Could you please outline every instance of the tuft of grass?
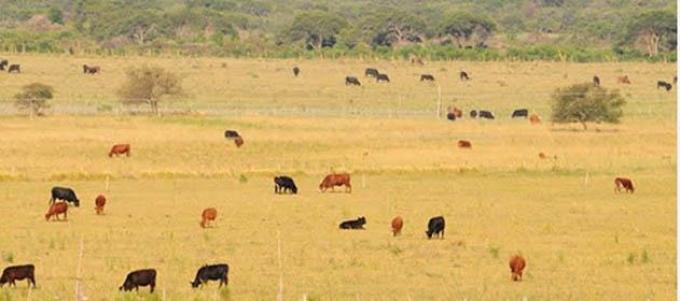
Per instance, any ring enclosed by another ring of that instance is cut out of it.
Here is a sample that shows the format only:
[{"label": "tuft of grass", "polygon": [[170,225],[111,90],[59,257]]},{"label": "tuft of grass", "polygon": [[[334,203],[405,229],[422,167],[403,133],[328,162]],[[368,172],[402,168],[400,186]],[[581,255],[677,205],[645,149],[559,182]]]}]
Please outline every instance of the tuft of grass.
[{"label": "tuft of grass", "polygon": [[390,252],[391,253],[396,256],[397,255],[401,254],[403,251],[402,249],[397,246],[390,246],[389,250]]},{"label": "tuft of grass", "polygon": [[13,263],[14,261],[14,256],[13,252],[9,252],[7,253],[3,253],[3,255],[2,256],[4,261],[8,263]]},{"label": "tuft of grass", "polygon": [[648,253],[646,249],[642,251],[641,258],[641,262],[646,264],[650,262],[650,258]]},{"label": "tuft of grass", "polygon": [[243,184],[244,184],[248,183],[248,179],[244,174],[240,174],[239,178],[239,182]]},{"label": "tuft of grass", "polygon": [[627,258],[627,262],[632,265],[633,264],[634,264],[636,259],[636,255],[634,253],[630,253]]},{"label": "tuft of grass", "polygon": [[500,258],[499,257],[500,247],[494,246],[490,246],[488,250],[492,257],[496,259]]},{"label": "tuft of grass", "polygon": [[228,287],[223,287],[219,292],[220,298],[221,300],[225,300],[226,301],[231,300],[231,295],[230,291]]}]

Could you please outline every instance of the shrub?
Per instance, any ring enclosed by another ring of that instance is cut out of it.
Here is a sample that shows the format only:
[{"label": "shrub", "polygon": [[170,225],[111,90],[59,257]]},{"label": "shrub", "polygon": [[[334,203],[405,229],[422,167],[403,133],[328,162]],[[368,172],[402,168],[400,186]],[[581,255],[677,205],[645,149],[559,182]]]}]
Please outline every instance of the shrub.
[{"label": "shrub", "polygon": [[552,97],[553,101],[552,108],[552,121],[556,123],[572,123],[577,122],[582,124],[584,130],[587,130],[587,122],[597,122],[618,123],[620,118],[623,114],[622,107],[626,102],[617,90],[610,92],[606,89],[601,87],[597,87],[589,83],[583,84],[577,84],[564,88],[560,88],[555,91]]},{"label": "shrub", "polygon": [[42,110],[49,107],[47,101],[53,98],[53,94],[54,90],[51,86],[39,83],[31,83],[33,84],[26,85],[22,87],[22,92],[15,95],[15,105],[21,110],[27,110],[32,115],[42,115]]}]

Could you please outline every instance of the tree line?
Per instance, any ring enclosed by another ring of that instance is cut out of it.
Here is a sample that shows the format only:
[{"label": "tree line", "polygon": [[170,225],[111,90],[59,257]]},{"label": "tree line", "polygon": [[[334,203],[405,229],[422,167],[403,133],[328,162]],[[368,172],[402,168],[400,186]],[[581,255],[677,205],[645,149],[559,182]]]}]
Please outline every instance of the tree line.
[{"label": "tree line", "polygon": [[155,0],[145,1],[123,0],[37,0],[33,1],[5,1],[0,12],[0,50],[7,51],[120,54],[137,53],[230,56],[283,57],[339,57],[343,56],[401,58],[416,56],[431,59],[497,60],[501,59],[595,61],[640,59],[674,61],[677,45],[676,2],[664,0],[575,0],[571,1],[557,0],[436,0],[430,1],[384,0],[369,1],[353,0],[334,1],[326,0]]}]

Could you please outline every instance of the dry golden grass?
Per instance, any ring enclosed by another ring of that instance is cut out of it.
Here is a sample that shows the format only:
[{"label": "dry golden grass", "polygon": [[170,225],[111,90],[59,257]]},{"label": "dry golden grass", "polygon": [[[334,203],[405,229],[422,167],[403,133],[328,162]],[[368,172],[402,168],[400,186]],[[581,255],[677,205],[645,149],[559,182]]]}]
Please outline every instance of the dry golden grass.
[{"label": "dry golden grass", "polygon": [[[49,116],[44,118],[0,117],[0,212],[5,213],[4,231],[0,232],[0,267],[27,262],[36,264],[38,289],[30,291],[32,300],[68,299],[73,296],[81,237],[85,246],[82,281],[88,300],[161,300],[164,290],[168,300],[274,300],[282,275],[285,300],[300,300],[304,294],[311,300],[663,300],[675,299],[675,218],[676,207],[675,102],[673,94],[655,90],[655,80],[672,77],[675,65],[613,64],[571,65],[540,63],[428,63],[424,68],[393,62],[300,61],[303,77],[294,80],[288,68],[295,62],[215,59],[124,59],[33,57],[9,57],[25,66],[23,75],[0,74],[8,88],[1,91],[3,97],[14,94],[13,88],[35,80],[54,85],[58,94],[54,106],[65,100],[83,104],[94,98],[114,103],[113,91],[122,78],[124,66],[146,61],[167,66],[176,63],[193,98],[187,102],[196,108],[209,108],[214,100],[258,106],[334,106],[361,105],[367,110],[396,106],[406,109],[430,108],[436,99],[436,87],[418,83],[415,74],[427,69],[441,80],[445,106],[452,103],[467,110],[482,106],[498,113],[495,122],[466,119],[450,122],[429,117],[278,117],[249,115],[230,117],[168,116]],[[549,112],[548,95],[556,87],[591,77],[597,71],[606,86],[615,86],[615,74],[628,73],[634,85],[621,87],[630,99],[621,125],[599,125],[599,131],[578,132],[579,126],[553,127],[545,120]],[[82,201],[81,208],[71,208],[68,222],[44,222],[50,188],[54,185],[73,186]],[[216,283],[195,291],[188,285],[200,264],[226,262],[231,265],[230,287],[218,292]],[[147,267],[158,269],[158,294],[117,292],[128,271]],[[390,86],[370,84],[358,89],[344,87],[342,78],[351,72],[358,75],[368,65],[387,70],[394,82]],[[316,192],[323,175],[333,170],[352,172],[353,194]],[[293,175],[301,192],[295,196],[274,196],[272,176],[281,174]],[[424,234],[429,216],[443,215],[447,222],[446,239],[428,241]],[[507,259],[519,251],[528,261],[525,278],[520,284],[511,282]],[[509,120],[510,111],[523,106],[544,116],[544,123],[534,127],[525,120]],[[634,195],[613,193],[615,176],[631,176],[638,188]],[[361,215],[367,216],[366,231],[339,231],[339,222]],[[25,300],[28,292],[23,281],[18,288],[0,288],[0,300]],[[214,229],[200,229],[200,212],[210,206],[219,210]],[[133,156],[111,159],[106,156],[113,143],[131,143]],[[224,129],[236,129],[246,138],[240,150],[222,137]],[[105,73],[94,78],[79,74],[79,64],[101,64]],[[399,214],[406,221],[402,236],[392,238],[389,221]],[[104,192],[108,200],[103,217],[94,213],[94,197]],[[461,67],[472,73],[473,81],[460,84],[454,75]],[[472,141],[472,149],[456,148],[459,138]],[[538,159],[540,151],[558,159]],[[282,270],[277,249],[280,236]]]}]

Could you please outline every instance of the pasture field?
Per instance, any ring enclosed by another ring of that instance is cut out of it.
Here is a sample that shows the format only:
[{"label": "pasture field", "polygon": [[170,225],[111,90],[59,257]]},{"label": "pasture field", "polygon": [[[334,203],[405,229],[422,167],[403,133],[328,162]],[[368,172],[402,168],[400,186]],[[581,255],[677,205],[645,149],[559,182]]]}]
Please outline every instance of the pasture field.
[{"label": "pasture field", "polygon": [[[284,300],[409,300],[671,300],[676,298],[676,94],[654,89],[657,80],[671,80],[676,66],[663,64],[604,64],[431,62],[420,68],[401,62],[244,60],[228,59],[84,58],[20,56],[9,59],[21,63],[25,73],[17,75],[0,74],[0,99],[11,97],[24,84],[37,81],[55,86],[54,114],[40,118],[0,116],[0,206],[4,227],[0,234],[0,267],[24,263],[35,263],[38,288],[29,292],[24,281],[15,288],[0,288],[0,300],[53,300],[73,299],[82,240],[81,285],[88,300],[181,300],[275,300],[282,280]],[[176,64],[191,98],[172,104],[172,108],[188,108],[199,113],[156,117],[118,114],[114,91],[123,79],[124,67],[144,61],[169,67]],[[548,122],[550,93],[557,87],[588,80],[597,72],[606,87],[619,87],[628,98],[622,124],[592,126],[590,131],[580,131],[580,126],[553,126]],[[433,116],[438,93],[436,85],[419,83],[414,75],[426,69],[440,79],[443,106],[453,104],[464,109],[485,108],[496,112],[497,121],[475,120],[466,117],[453,123]],[[45,222],[50,187],[58,185],[73,187],[81,200],[81,208],[70,208],[68,222]],[[202,289],[192,289],[189,284],[201,264],[225,262],[231,266],[229,289],[218,290],[215,282]],[[159,270],[157,293],[121,293],[117,290],[130,270],[148,267]],[[351,72],[357,75],[368,65],[386,70],[393,82],[387,86],[368,82],[361,88],[345,88],[342,78]],[[352,172],[353,193],[318,193],[318,183],[331,170]],[[297,195],[274,195],[272,177],[282,174],[293,176],[301,192]],[[442,214],[447,221],[446,239],[425,239],[427,219]],[[518,252],[528,260],[523,282],[512,282],[506,260]],[[508,118],[513,108],[526,107],[544,117],[541,126]],[[614,194],[613,178],[619,176],[631,177],[638,188],[634,194]],[[364,231],[339,231],[339,222],[362,215],[368,222]],[[208,206],[219,210],[214,229],[200,229],[200,212]],[[131,143],[132,157],[108,158],[106,154],[113,143]],[[238,149],[222,136],[225,129],[236,129],[244,136],[245,145]],[[406,221],[402,236],[392,238],[388,223],[398,214]],[[105,72],[92,77],[79,73],[81,64],[100,64]],[[101,192],[108,198],[104,216],[94,215],[94,199]],[[469,71],[474,80],[461,84],[455,76],[460,68]],[[633,85],[617,86],[613,77],[628,73]],[[59,114],[69,106],[86,109],[79,116]],[[296,62],[304,74],[295,80],[288,70]],[[457,139],[471,140],[472,149],[457,149]],[[103,104],[114,106],[112,111],[89,112]],[[320,108],[332,113],[316,117],[310,108]],[[346,106],[367,113],[347,116]],[[557,159],[538,159],[539,151]],[[290,106],[297,111],[275,112]],[[270,107],[272,111],[248,110]],[[240,105],[243,111],[228,111]]]}]

